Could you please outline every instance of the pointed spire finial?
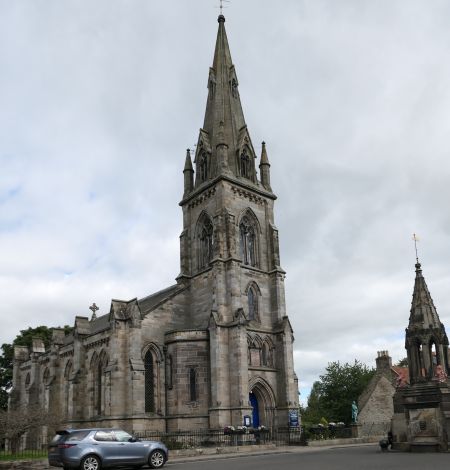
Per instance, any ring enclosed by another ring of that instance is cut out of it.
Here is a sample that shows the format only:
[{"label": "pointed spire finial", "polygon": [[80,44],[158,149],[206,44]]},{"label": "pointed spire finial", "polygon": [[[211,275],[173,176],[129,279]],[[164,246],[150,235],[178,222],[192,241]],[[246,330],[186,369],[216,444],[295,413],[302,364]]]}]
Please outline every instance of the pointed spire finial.
[{"label": "pointed spire finial", "polygon": [[225,22],[225,18],[223,14],[224,2],[226,3],[230,3],[230,0],[219,0],[219,4],[220,14],[218,18],[218,22]]},{"label": "pointed spire finial", "polygon": [[414,241],[415,250],[416,258],[416,269],[420,269],[421,265],[420,265],[418,257],[417,242],[420,240],[418,236],[414,233],[412,238]]}]

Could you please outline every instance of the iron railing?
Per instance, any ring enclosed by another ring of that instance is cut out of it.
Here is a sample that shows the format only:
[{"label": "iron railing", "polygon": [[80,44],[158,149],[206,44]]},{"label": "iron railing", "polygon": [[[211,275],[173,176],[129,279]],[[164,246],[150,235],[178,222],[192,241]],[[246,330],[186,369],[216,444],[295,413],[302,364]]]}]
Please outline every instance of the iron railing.
[{"label": "iron railing", "polygon": [[258,445],[272,443],[276,445],[306,445],[304,437],[304,433],[301,428],[293,428],[265,429],[261,430],[248,428],[250,429],[244,430],[229,431],[221,430],[206,430],[184,431],[170,432],[166,433],[151,431],[138,432],[134,435],[144,440],[157,440],[165,443],[169,449],[185,449],[201,447],[220,447],[250,445]]},{"label": "iron railing", "polygon": [[[295,428],[284,427],[268,429],[249,429],[231,431],[222,429],[216,430],[197,430],[170,432],[147,431],[137,432],[133,435],[143,440],[156,440],[164,442],[171,450],[180,449],[203,448],[251,445],[272,444],[278,446],[296,446],[307,445],[308,441],[325,439],[344,438],[351,438],[351,427],[338,427],[334,428],[315,426],[305,428],[301,427]],[[48,440],[28,435],[21,438],[13,445],[7,440],[0,441],[0,461],[24,459],[47,458]],[[372,424],[367,430],[371,434],[387,434],[385,425]]]}]

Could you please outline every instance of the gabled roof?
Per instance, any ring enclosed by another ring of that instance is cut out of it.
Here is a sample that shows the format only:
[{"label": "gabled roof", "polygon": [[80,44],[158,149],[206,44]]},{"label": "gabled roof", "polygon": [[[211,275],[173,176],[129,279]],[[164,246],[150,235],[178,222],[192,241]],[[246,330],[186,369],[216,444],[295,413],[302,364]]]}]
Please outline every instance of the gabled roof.
[{"label": "gabled roof", "polygon": [[166,300],[178,291],[184,289],[180,285],[176,284],[157,292],[139,300],[138,301],[139,308],[140,308],[143,315],[154,309],[157,305]]}]

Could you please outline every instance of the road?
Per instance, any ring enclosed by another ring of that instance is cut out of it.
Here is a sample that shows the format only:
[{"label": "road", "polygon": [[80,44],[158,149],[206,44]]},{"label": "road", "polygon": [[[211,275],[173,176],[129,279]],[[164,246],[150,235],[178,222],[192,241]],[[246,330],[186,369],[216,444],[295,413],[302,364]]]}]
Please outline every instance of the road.
[{"label": "road", "polygon": [[376,470],[434,470],[438,468],[448,468],[450,457],[448,453],[416,454],[395,452],[381,452],[378,446],[349,447],[333,449],[308,450],[308,452],[272,454],[256,456],[244,456],[222,459],[213,459],[200,461],[184,462],[169,461],[164,468],[175,470],[270,470]]}]

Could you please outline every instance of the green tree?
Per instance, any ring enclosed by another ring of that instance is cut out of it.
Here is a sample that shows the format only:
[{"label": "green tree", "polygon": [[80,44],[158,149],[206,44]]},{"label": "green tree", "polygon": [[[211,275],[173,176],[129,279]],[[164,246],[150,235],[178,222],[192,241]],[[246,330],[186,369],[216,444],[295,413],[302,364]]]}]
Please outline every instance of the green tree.
[{"label": "green tree", "polygon": [[[6,410],[8,406],[8,393],[12,385],[13,359],[14,345],[31,347],[33,338],[39,337],[43,340],[46,348],[48,348],[50,344],[52,335],[52,329],[45,326],[39,326],[34,328],[29,327],[27,330],[21,330],[19,335],[17,335],[12,344],[8,343],[4,343],[1,347],[0,364],[0,410]],[[64,328],[66,334],[70,332],[72,328],[66,325]]]},{"label": "green tree", "polygon": [[353,400],[357,401],[360,395],[366,387],[376,371],[370,368],[356,360],[353,365],[347,363],[341,366],[340,362],[333,362],[328,364],[325,374],[320,376],[318,388],[318,392],[320,399],[320,406],[323,411],[325,417],[330,421],[350,423],[351,419],[351,405]]},{"label": "green tree", "polygon": [[407,357],[406,357],[402,359],[396,364],[395,365],[399,367],[408,367],[408,361]]},{"label": "green tree", "polygon": [[320,395],[320,382],[317,381],[313,383],[307,402],[307,406],[304,410],[302,416],[302,423],[306,425],[315,424],[319,423],[323,415],[323,409],[321,408]]}]

